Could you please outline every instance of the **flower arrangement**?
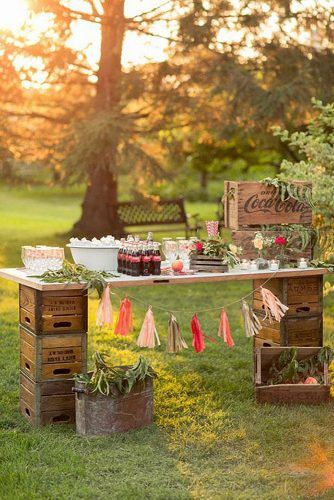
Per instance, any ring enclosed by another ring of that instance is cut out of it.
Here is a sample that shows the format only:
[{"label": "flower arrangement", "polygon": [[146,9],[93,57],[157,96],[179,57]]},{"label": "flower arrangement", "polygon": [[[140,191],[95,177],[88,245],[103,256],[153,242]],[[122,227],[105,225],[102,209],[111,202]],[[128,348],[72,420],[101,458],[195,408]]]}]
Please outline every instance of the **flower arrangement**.
[{"label": "flower arrangement", "polygon": [[233,267],[240,263],[240,260],[238,256],[241,252],[241,248],[237,247],[236,245],[225,242],[223,238],[218,235],[207,240],[199,240],[195,242],[193,250],[191,254],[192,256],[199,255],[205,255],[209,257],[221,259],[222,264],[229,265],[227,266]]}]

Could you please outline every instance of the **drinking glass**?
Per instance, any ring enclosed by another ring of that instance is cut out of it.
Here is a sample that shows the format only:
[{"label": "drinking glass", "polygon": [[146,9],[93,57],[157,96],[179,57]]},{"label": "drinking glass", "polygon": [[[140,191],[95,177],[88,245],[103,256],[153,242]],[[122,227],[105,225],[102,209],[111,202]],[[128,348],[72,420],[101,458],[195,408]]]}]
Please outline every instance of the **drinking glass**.
[{"label": "drinking glass", "polygon": [[189,271],[190,263],[189,255],[192,249],[192,245],[191,241],[184,239],[180,240],[178,240],[178,254],[184,264],[184,269]]},{"label": "drinking glass", "polygon": [[178,255],[178,245],[177,241],[171,239],[164,241],[164,253],[170,265],[175,261]]}]

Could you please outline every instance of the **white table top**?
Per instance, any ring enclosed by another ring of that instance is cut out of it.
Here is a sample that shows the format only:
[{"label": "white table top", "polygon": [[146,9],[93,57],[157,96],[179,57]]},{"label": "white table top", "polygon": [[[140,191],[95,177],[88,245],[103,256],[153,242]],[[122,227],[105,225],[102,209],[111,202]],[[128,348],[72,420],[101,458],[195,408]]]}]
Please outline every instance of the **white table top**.
[{"label": "white table top", "polygon": [[[234,270],[224,273],[211,273],[199,272],[193,275],[166,276],[166,275],[157,276],[139,277],[132,277],[125,275],[105,280],[116,287],[128,287],[169,284],[170,285],[181,284],[204,283],[230,281],[249,280],[275,278],[311,276],[317,276],[327,274],[327,269],[321,268],[309,268],[305,269],[283,269],[276,271],[263,270],[249,271]],[[81,289],[85,287],[85,283],[45,283],[39,279],[31,277],[32,271],[27,272],[24,268],[8,268],[6,269],[0,269],[0,277],[41,291]]]}]

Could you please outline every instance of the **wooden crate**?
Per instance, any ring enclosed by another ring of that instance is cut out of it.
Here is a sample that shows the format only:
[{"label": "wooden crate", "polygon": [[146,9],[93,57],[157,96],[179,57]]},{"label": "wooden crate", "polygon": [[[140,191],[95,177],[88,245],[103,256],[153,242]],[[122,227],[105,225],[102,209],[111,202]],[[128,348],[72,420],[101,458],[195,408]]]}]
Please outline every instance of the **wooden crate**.
[{"label": "wooden crate", "polygon": [[270,323],[268,319],[264,320],[264,314],[259,312],[258,316],[263,327],[259,332],[258,337],[273,342],[282,346],[293,346],[316,347],[323,345],[323,320],[322,315],[317,315],[300,318],[290,317],[283,319],[279,322],[273,321]]},{"label": "wooden crate", "polygon": [[[312,220],[312,211],[310,207],[296,200],[289,199],[283,203],[280,199],[274,186],[267,186],[259,182],[239,182],[225,181],[224,185],[225,199],[224,214],[226,227],[237,230],[246,227],[259,227],[263,225],[276,224],[311,224]],[[301,182],[297,182],[294,184],[311,186],[311,183]]]},{"label": "wooden crate", "polygon": [[[330,402],[330,383],[328,373],[328,366],[324,365],[324,373],[325,385],[290,384],[266,385],[269,375],[269,369],[273,360],[287,347],[257,347],[254,351],[254,372],[255,394],[257,403],[284,404],[290,404],[288,405],[300,404],[315,405]],[[320,348],[298,347],[298,360],[304,359],[318,352]]]},{"label": "wooden crate", "polygon": [[[243,248],[242,257],[248,259],[256,259],[258,256],[258,251],[254,248],[253,241],[258,230],[250,229],[246,229],[244,230],[234,230],[231,234],[233,243],[239,247]],[[298,259],[302,257],[311,260],[313,257],[313,249],[310,243],[304,250],[299,252],[295,251],[287,253],[291,262],[297,262]],[[278,250],[274,248],[268,248],[266,251],[266,258],[273,259],[277,257]],[[280,234],[279,231],[262,231],[262,235],[270,237]]]},{"label": "wooden crate", "polygon": [[271,291],[278,297],[280,301],[289,307],[286,316],[303,317],[318,315],[322,315],[323,305],[323,276],[311,276],[307,277],[277,278],[269,280],[253,280],[253,309],[257,312],[263,312],[263,305],[261,296],[260,287],[263,286]]},{"label": "wooden crate", "polygon": [[72,388],[74,384],[72,380],[48,381],[37,383],[33,381],[21,372],[20,375],[20,407],[21,413],[33,426],[41,426],[53,424],[71,424],[75,423],[75,397]]},{"label": "wooden crate", "polygon": [[49,335],[36,335],[20,326],[20,368],[23,373],[33,380],[38,382],[47,380],[72,378],[75,373],[85,372],[87,367],[87,333],[82,333],[78,334],[73,333],[68,335],[59,334]]},{"label": "wooden crate", "polygon": [[190,269],[205,272],[223,273],[228,271],[228,266],[222,263],[221,259],[204,255],[197,255],[190,258]]},{"label": "wooden crate", "polygon": [[37,334],[71,333],[76,332],[83,332],[87,331],[87,291],[79,290],[69,290],[42,292],[20,284],[19,294],[20,310],[20,323],[26,328]]}]

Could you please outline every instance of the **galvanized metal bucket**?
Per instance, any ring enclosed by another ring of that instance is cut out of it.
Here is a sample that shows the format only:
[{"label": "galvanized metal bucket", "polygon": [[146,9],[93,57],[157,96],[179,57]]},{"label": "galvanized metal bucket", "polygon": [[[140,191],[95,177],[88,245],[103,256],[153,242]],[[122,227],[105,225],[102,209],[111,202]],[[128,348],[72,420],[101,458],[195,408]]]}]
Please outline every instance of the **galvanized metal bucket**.
[{"label": "galvanized metal bucket", "polygon": [[147,378],[144,383],[140,382],[136,383],[129,394],[121,394],[116,387],[112,389],[112,395],[106,396],[99,394],[94,394],[86,392],[84,383],[76,381],[73,390],[76,394],[76,431],[79,436],[88,436],[109,435],[114,433],[125,432],[143,427],[152,424],[153,420],[153,379]]}]

